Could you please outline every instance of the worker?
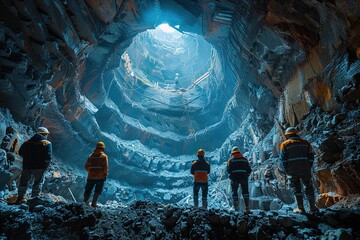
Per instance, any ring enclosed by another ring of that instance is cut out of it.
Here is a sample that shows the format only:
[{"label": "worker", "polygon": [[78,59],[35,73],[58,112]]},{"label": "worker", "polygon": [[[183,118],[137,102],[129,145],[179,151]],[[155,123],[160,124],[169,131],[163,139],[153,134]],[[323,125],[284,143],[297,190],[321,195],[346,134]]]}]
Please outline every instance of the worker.
[{"label": "worker", "polygon": [[239,203],[238,192],[239,184],[241,187],[242,195],[244,199],[245,205],[245,213],[250,213],[249,204],[248,178],[251,172],[252,171],[248,160],[243,156],[238,147],[234,146],[231,152],[232,158],[228,159],[227,166],[227,170],[231,183],[232,196],[234,208],[237,212],[239,209]]},{"label": "worker", "polygon": [[309,202],[310,208],[310,213],[318,210],[315,204],[315,200],[313,184],[311,178],[311,168],[313,164],[314,159],[314,155],[311,144],[307,141],[299,137],[296,128],[290,126],[285,133],[286,140],[280,145],[279,163],[280,167],[284,170],[288,177],[290,186],[294,192],[297,205],[297,208],[294,209],[294,212],[298,213],[302,213],[305,211],[304,208],[302,192],[302,187],[301,180],[305,186],[305,194]]},{"label": "worker", "polygon": [[27,190],[29,182],[32,176],[34,179],[31,196],[34,197],[38,197],[41,191],[44,179],[44,175],[51,161],[52,157],[52,146],[51,142],[47,140],[49,133],[48,129],[44,127],[39,127],[36,134],[27,141],[23,143],[19,150],[19,155],[23,157],[23,164],[22,162],[23,169],[21,174],[19,187],[18,190],[17,204],[25,203],[26,201],[25,195]]},{"label": "worker", "polygon": [[95,191],[93,197],[91,205],[93,207],[97,207],[97,201],[101,193],[108,174],[108,156],[104,153],[105,145],[103,142],[98,142],[95,149],[92,154],[90,154],[86,162],[85,167],[88,173],[87,182],[85,187],[84,198],[84,203],[87,205],[92,191],[95,186]]},{"label": "worker", "polygon": [[9,180],[11,179],[12,175],[8,170],[9,169],[9,165],[7,159],[5,150],[1,149],[0,150],[0,192],[4,190]]},{"label": "worker", "polygon": [[12,161],[13,163],[15,159],[15,155],[13,154],[18,154],[18,141],[17,134],[14,128],[10,126],[6,128],[6,134],[2,140],[0,148],[4,149],[6,151],[7,159],[8,163],[11,165]]},{"label": "worker", "polygon": [[17,186],[16,187],[16,182],[19,182],[21,173],[21,166],[18,164],[21,160],[21,164],[22,164],[22,160],[18,155],[18,136],[16,131],[12,126],[8,126],[6,129],[6,134],[2,140],[0,148],[4,150],[6,153],[7,170],[11,175],[10,179],[9,180],[6,185],[10,191],[14,190]]},{"label": "worker", "polygon": [[179,73],[176,73],[175,76],[175,88],[176,90],[179,89]]},{"label": "worker", "polygon": [[202,194],[202,207],[207,210],[208,204],[207,198],[208,192],[208,175],[210,172],[210,166],[209,162],[206,161],[204,157],[206,152],[202,149],[198,149],[197,154],[198,160],[193,161],[192,164],[191,168],[191,172],[194,176],[193,194],[194,206],[196,208],[198,208],[198,197],[200,188],[201,188]]}]

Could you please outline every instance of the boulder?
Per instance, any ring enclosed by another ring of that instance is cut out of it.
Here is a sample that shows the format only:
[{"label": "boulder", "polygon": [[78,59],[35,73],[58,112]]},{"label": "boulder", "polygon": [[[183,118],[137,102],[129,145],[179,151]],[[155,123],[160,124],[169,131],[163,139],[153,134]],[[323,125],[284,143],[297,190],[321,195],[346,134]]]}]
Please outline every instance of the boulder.
[{"label": "boulder", "polygon": [[341,159],[342,157],[342,153],[345,148],[345,145],[343,141],[330,135],[326,137],[324,141],[322,141],[319,147],[322,152],[320,156],[320,161],[321,161],[329,163],[333,163]]}]

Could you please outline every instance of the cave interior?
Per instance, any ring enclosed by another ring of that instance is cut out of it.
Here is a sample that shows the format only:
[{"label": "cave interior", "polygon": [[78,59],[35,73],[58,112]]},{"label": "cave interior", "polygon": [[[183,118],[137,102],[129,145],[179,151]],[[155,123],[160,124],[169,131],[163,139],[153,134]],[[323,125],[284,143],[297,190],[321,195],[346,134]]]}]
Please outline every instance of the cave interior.
[{"label": "cave interior", "polygon": [[[84,168],[85,161],[99,140],[104,142],[109,160],[109,173],[104,190],[99,200],[103,206],[129,206],[135,202],[139,209],[144,203],[149,209],[156,208],[150,204],[177,204],[186,208],[192,206],[193,176],[189,173],[198,149],[205,149],[205,159],[212,165],[209,177],[209,208],[225,210],[231,207],[230,181],[226,172],[226,163],[232,148],[236,145],[250,162],[252,172],[249,178],[250,206],[256,211],[277,211],[295,204],[291,190],[285,188],[286,180],[278,171],[279,148],[286,128],[296,126],[300,136],[311,143],[315,154],[315,161],[312,171],[318,206],[326,213],[327,209],[346,209],[354,214],[359,213],[360,175],[360,23],[360,2],[356,0],[327,1],[317,0],[253,0],[52,0],[0,0],[0,17],[0,137],[5,136],[6,127],[11,126],[16,130],[19,146],[33,135],[37,127],[44,126],[49,129],[54,156],[46,175],[43,191],[46,196],[68,203],[82,201],[87,174]],[[11,198],[16,192],[16,183],[13,187],[0,192],[2,199]],[[21,173],[21,156],[16,156],[12,169],[14,175]],[[359,233],[344,231],[337,232],[337,239],[347,234],[360,237]],[[334,233],[327,229],[317,235]],[[157,240],[166,237],[154,233]],[[276,239],[286,239],[279,232]],[[186,233],[183,237],[188,238],[193,235]],[[271,180],[265,172],[271,172]]]}]

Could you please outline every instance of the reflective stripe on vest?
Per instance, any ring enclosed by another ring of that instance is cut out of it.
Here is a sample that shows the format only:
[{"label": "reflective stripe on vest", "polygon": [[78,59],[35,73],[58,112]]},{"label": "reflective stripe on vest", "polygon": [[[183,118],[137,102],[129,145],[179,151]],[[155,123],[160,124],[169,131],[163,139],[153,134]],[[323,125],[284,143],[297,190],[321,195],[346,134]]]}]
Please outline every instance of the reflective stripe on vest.
[{"label": "reflective stripe on vest", "polygon": [[292,148],[301,147],[309,147],[309,145],[305,144],[293,144],[295,145],[287,146],[286,147],[287,150]]},{"label": "reflective stripe on vest", "polygon": [[283,162],[288,162],[301,160],[305,160],[305,161],[309,159],[306,157],[299,157],[297,158],[291,158]]},{"label": "reflective stripe on vest", "polygon": [[233,159],[232,162],[243,162],[247,163],[249,162],[245,159]]}]

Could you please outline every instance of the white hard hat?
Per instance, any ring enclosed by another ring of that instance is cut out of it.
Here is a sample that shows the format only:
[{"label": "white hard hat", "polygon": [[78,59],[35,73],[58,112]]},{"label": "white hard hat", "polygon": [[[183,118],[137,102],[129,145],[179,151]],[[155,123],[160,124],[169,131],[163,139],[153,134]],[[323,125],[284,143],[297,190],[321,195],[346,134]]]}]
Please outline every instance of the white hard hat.
[{"label": "white hard hat", "polygon": [[49,134],[50,133],[48,129],[44,127],[38,127],[37,132],[37,133],[42,134]]}]

